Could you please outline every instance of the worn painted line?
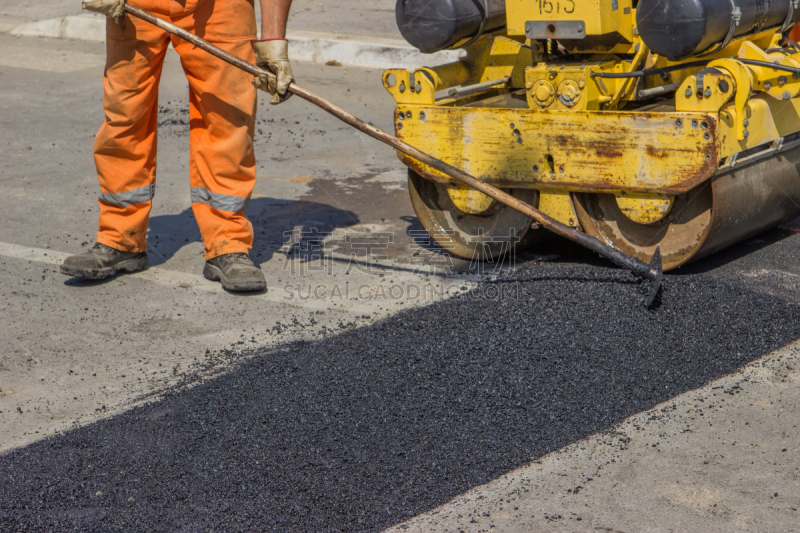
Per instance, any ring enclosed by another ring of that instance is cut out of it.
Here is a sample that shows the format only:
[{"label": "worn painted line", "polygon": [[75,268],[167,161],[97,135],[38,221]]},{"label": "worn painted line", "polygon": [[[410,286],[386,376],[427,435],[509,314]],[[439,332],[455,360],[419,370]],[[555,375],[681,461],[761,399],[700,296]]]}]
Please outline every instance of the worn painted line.
[{"label": "worn painted line", "polygon": [[[210,281],[199,275],[171,270],[160,267],[152,267],[145,271],[127,274],[126,277],[146,280],[157,284],[178,287],[194,288],[213,293],[227,293],[219,283]],[[0,255],[17,259],[33,261],[60,266],[66,258],[73,254],[7,243],[0,243]],[[282,291],[269,291],[265,293],[246,296],[250,298],[258,298],[286,305],[316,310],[329,310],[330,304],[323,300],[285,300]],[[347,307],[348,311],[355,313],[372,312],[372,307],[355,304]]]},{"label": "worn painted line", "polygon": [[[378,299],[371,301],[348,300],[336,301],[339,305],[332,307],[333,299],[297,298],[287,299],[287,293],[279,287],[262,294],[247,295],[243,297],[261,299],[275,303],[312,310],[335,310],[343,313],[356,314],[390,314],[388,310],[379,311],[378,307],[383,307],[387,303]],[[200,275],[172,270],[157,266],[141,272],[126,274],[125,278],[140,279],[167,286],[197,289],[214,293],[229,293],[219,283],[210,281]],[[60,266],[66,258],[73,254],[46,249],[0,242],[0,256]],[[408,279],[380,283],[385,287],[389,287],[407,282],[421,280],[423,276],[408,275]],[[454,285],[465,285],[470,289],[474,283],[461,279],[454,279]],[[442,300],[462,291],[445,291]],[[320,283],[309,278],[302,283]],[[365,294],[373,295],[374,291],[366,291]]]},{"label": "worn painted line", "polygon": [[34,261],[56,265],[60,265],[71,254],[55,251],[0,242],[0,255],[11,257],[18,259]]}]

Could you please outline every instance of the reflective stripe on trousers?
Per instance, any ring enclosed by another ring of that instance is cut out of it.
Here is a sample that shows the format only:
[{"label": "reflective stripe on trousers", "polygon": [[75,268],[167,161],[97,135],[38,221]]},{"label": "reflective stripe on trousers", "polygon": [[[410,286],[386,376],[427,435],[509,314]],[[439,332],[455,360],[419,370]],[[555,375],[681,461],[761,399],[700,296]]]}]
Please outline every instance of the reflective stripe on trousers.
[{"label": "reflective stripe on trousers", "polygon": [[245,210],[249,204],[251,198],[245,198],[212,192],[203,187],[191,187],[191,199],[192,203],[201,203],[209,205],[212,208],[220,211],[237,212]]},{"label": "reflective stripe on trousers", "polygon": [[155,188],[155,183],[128,191],[117,193],[101,193],[99,200],[120,207],[127,207],[133,205],[145,203],[153,199]]}]

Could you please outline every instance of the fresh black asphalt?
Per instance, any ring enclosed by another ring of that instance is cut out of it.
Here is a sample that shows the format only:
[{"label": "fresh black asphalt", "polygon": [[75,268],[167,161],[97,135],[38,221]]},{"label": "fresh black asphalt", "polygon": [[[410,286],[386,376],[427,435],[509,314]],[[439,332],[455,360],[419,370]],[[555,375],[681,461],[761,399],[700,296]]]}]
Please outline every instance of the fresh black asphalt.
[{"label": "fresh black asphalt", "polygon": [[13,451],[0,458],[0,531],[374,531],[400,522],[525,463],[727,373],[800,337],[800,307],[795,299],[769,293],[741,274],[761,259],[772,267],[794,268],[800,241],[794,230],[774,230],[756,246],[747,244],[667,278],[661,306],[649,311],[640,305],[639,287],[630,275],[598,264],[534,263],[514,276],[467,294],[313,343],[302,343],[257,355],[229,373],[128,412]]}]

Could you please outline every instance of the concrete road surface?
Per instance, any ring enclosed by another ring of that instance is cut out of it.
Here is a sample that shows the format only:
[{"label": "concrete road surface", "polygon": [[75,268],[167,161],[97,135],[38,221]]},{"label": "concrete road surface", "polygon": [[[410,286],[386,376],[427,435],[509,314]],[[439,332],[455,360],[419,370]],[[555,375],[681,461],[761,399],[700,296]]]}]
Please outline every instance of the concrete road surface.
[{"label": "concrete road surface", "polygon": [[[277,108],[261,101],[256,138],[259,180],[247,212],[254,225],[257,240],[251,256],[266,274],[270,290],[263,295],[235,296],[203,278],[202,242],[190,208],[188,176],[188,93],[178,58],[172,51],[167,59],[161,85],[157,193],[148,234],[150,271],[100,283],[83,283],[57,273],[60,263],[70,254],[85,251],[93,244],[98,212],[98,188],[92,153],[92,140],[101,121],[104,45],[0,36],[4,52],[0,58],[2,138],[2,222],[0,232],[0,269],[5,300],[0,403],[3,449],[29,442],[80,421],[89,421],[180,381],[186,373],[210,372],[208,350],[255,347],[301,337],[314,337],[373,321],[392,312],[466,290],[475,276],[457,274],[456,263],[424,249],[431,244],[417,223],[407,199],[406,176],[394,152],[297,99]],[[378,71],[298,65],[298,80],[381,127],[391,128],[392,100],[382,87]],[[225,355],[226,365],[237,356]]]},{"label": "concrete road surface", "polygon": [[[664,308],[652,315],[636,308],[635,283],[590,255],[557,240],[518,260],[520,290],[505,302],[469,300],[497,272],[475,269],[436,250],[424,236],[408,202],[404,171],[393,152],[296,99],[280,107],[260,106],[256,142],[260,178],[248,211],[257,233],[253,257],[268,278],[268,293],[239,297],[202,278],[203,250],[189,204],[187,89],[175,54],[168,55],[160,93],[158,182],[149,235],[150,271],[104,282],[82,283],[57,273],[62,258],[92,245],[98,210],[91,142],[101,119],[103,45],[0,36],[0,295],[0,450],[2,530],[99,528],[128,523],[128,529],[241,529],[208,489],[255,505],[242,513],[282,512],[254,529],[448,531],[791,531],[800,529],[799,359],[800,220],[776,229],[667,277]],[[381,87],[379,71],[296,65],[298,81],[387,130],[394,103]],[[280,474],[239,489],[233,479],[267,457]],[[180,454],[157,440],[137,442],[138,430],[150,436],[182,435]],[[136,477],[162,469],[165,480],[146,484]],[[210,449],[218,462],[198,471],[198,462]],[[529,412],[524,400],[553,393]],[[166,522],[144,524],[134,519],[152,516]]]}]

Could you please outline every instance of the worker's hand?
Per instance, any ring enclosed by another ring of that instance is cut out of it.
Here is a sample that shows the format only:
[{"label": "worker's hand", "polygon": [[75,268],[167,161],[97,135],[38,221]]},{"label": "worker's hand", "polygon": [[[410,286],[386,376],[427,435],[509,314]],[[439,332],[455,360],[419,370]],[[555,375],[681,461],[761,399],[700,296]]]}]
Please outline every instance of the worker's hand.
[{"label": "worker's hand", "polygon": [[292,95],[288,91],[289,85],[295,81],[288,55],[288,41],[284,39],[268,39],[264,40],[253,40],[251,43],[256,55],[256,66],[270,71],[276,76],[272,77],[264,76],[255,76],[252,81],[256,87],[273,95],[269,103],[276,105],[287,100]]},{"label": "worker's hand", "polygon": [[113,20],[118,24],[121,24],[127,14],[124,8],[126,0],[84,0],[82,3],[82,8],[86,10],[102,14]]}]

